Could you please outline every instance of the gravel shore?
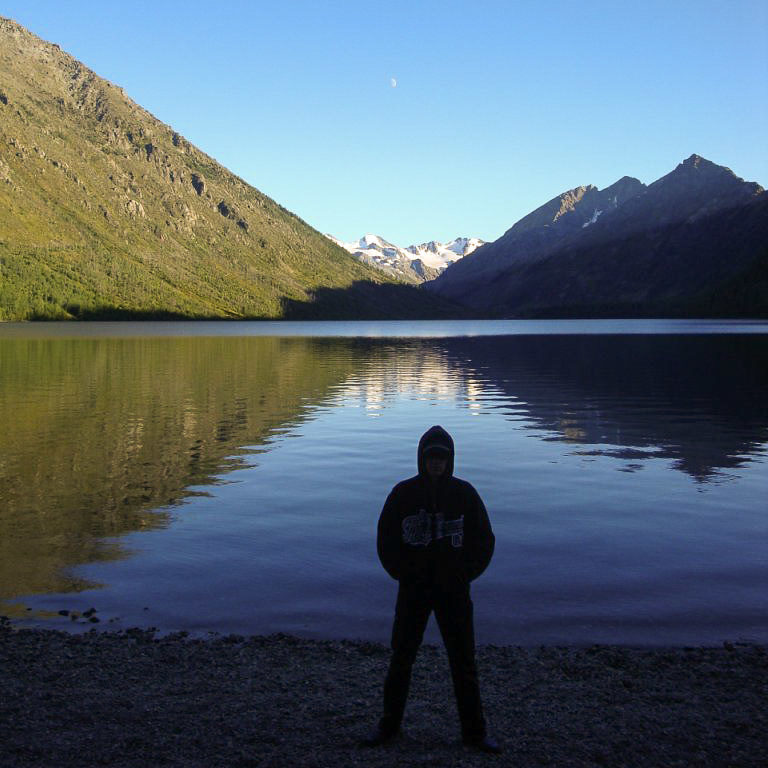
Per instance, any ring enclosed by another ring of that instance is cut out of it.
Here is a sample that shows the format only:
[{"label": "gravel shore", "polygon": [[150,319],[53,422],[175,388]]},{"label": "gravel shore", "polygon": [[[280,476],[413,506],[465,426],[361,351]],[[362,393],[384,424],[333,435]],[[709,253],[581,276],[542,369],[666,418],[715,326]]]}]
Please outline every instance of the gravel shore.
[{"label": "gravel shore", "polygon": [[478,648],[478,663],[489,728],[506,749],[500,758],[462,747],[444,650],[424,645],[417,659],[403,734],[386,746],[366,750],[357,741],[378,721],[388,648],[364,642],[305,640],[287,636],[187,638],[183,635],[157,636],[153,631],[93,632],[79,636],[57,631],[15,629],[0,621],[0,766],[9,766],[265,766],[475,766],[484,765],[547,766],[768,766],[768,654],[763,646],[729,644],[718,648],[637,649],[610,646],[525,648],[488,646]]}]

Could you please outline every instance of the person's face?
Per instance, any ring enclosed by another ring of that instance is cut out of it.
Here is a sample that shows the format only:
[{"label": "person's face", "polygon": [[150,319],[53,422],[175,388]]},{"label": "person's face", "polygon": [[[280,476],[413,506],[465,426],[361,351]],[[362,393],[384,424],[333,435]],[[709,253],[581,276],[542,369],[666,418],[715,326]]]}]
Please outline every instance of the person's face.
[{"label": "person's face", "polygon": [[426,457],[425,462],[426,472],[430,478],[437,479],[445,473],[447,466],[447,457],[445,454],[438,452],[431,452]]}]

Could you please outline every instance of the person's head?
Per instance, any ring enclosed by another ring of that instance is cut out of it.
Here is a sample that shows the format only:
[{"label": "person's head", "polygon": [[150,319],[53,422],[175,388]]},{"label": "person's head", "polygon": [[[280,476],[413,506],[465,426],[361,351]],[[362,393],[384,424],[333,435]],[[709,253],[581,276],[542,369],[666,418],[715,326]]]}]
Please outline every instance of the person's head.
[{"label": "person's head", "polygon": [[426,474],[432,479],[437,479],[445,474],[448,464],[449,452],[442,447],[434,447],[430,450],[426,451],[424,455],[425,461],[425,466]]},{"label": "person's head", "polygon": [[436,481],[442,477],[451,476],[453,472],[454,454],[453,440],[446,430],[439,426],[433,426],[422,435],[418,449],[418,468],[420,474]]}]

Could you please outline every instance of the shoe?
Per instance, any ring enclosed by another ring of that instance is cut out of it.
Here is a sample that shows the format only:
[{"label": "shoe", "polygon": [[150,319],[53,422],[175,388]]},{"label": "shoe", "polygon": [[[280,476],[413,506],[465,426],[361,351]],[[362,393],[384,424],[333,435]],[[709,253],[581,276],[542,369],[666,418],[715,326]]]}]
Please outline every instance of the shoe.
[{"label": "shoe", "polygon": [[384,730],[379,727],[377,727],[361,740],[361,745],[365,747],[376,747],[386,743],[392,739],[397,735],[398,731],[388,731]]},{"label": "shoe", "polygon": [[464,744],[475,748],[485,753],[492,754],[501,754],[503,751],[500,745],[491,737],[487,735],[479,738],[469,739],[464,739]]}]

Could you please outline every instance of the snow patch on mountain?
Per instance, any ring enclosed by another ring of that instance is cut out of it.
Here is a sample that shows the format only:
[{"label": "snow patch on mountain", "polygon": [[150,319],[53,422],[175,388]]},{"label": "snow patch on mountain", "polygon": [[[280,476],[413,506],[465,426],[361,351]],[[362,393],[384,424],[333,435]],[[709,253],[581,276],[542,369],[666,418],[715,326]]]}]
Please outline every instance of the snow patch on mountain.
[{"label": "snow patch on mountain", "polygon": [[447,243],[432,241],[419,245],[410,245],[405,250],[422,260],[425,264],[441,271],[450,264],[467,255],[483,245],[484,241],[478,238],[471,238],[459,237]]},{"label": "snow patch on mountain", "polygon": [[595,223],[599,217],[603,212],[602,210],[595,209],[594,213],[590,220],[582,224],[582,229],[587,227]]},{"label": "snow patch on mountain", "polygon": [[367,233],[358,240],[346,243],[331,235],[326,236],[362,261],[371,264],[406,280],[418,282],[433,279],[451,264],[472,252],[485,243],[479,238],[459,237],[447,243],[435,241],[403,247],[394,244],[375,234]]}]

